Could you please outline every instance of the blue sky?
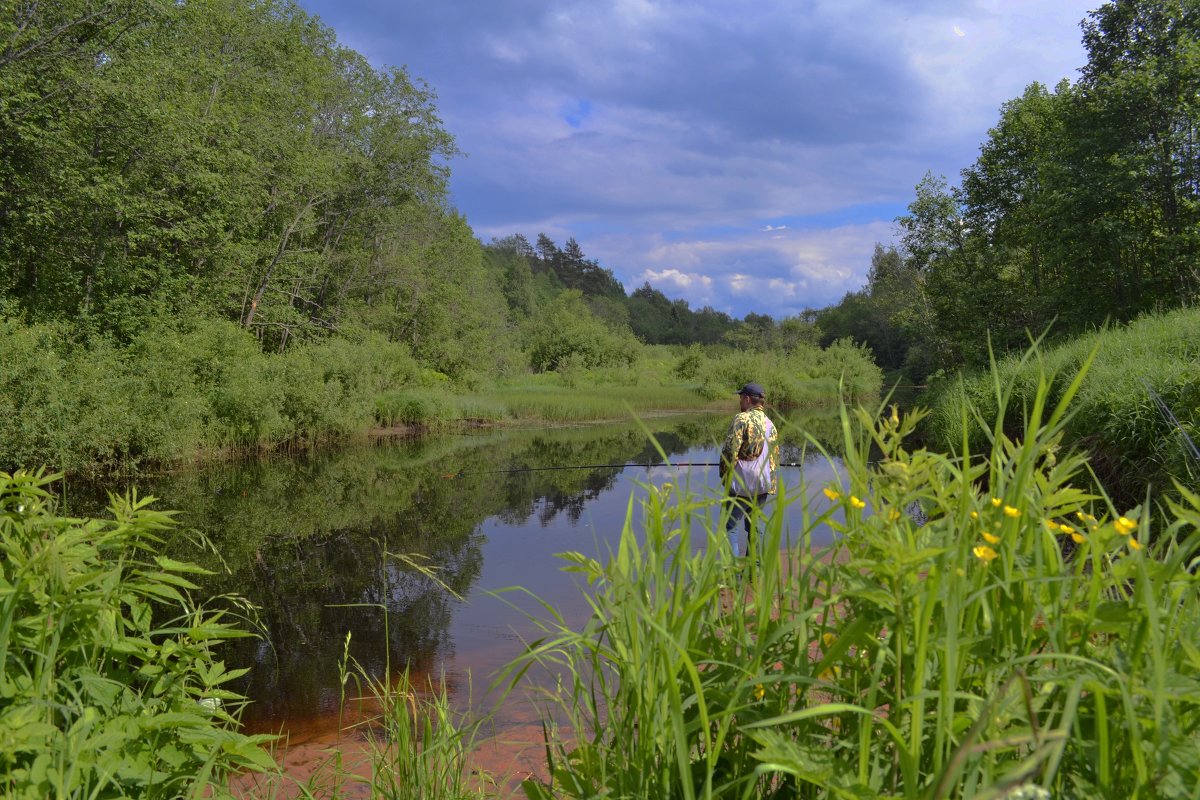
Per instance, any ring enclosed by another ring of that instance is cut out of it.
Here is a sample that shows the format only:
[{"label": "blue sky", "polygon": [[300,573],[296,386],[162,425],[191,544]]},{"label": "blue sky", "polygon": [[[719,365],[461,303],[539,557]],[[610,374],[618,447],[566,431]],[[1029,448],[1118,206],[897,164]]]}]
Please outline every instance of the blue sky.
[{"label": "blue sky", "polygon": [[1099,0],[612,0],[300,0],[300,5],[335,30],[341,42],[365,55],[376,67],[401,66],[433,87],[445,126],[465,154],[451,162],[453,201],[481,239],[544,232],[561,245],[573,235],[586,254],[612,270],[630,291],[647,280],[669,296],[741,316],[752,311],[780,317],[831,304],[864,283],[874,245],[895,241],[894,218],[903,213],[926,170],[957,182],[958,172],[973,162],[1003,102],[1017,97],[1029,83],[1074,80],[1085,61],[1079,24]]}]

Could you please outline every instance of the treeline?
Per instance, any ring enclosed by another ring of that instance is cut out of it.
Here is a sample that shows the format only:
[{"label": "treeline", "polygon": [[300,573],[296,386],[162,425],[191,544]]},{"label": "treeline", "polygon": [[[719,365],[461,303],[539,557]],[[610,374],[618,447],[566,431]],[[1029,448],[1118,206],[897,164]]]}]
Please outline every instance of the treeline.
[{"label": "treeline", "polygon": [[1200,3],[1160,0],[1115,0],[1090,13],[1082,28],[1088,59],[1077,82],[1048,87],[1035,83],[1004,105],[975,163],[962,171],[959,187],[927,174],[905,216],[899,217],[899,247],[876,247],[867,285],[817,316],[825,341],[847,335],[871,347],[880,365],[917,379],[959,366],[986,364],[989,344],[1001,353],[1025,348],[1031,331],[1062,339],[1108,323],[1124,323],[1145,313],[1194,303],[1200,290],[1200,63],[1194,56],[1200,44]]},{"label": "treeline", "polygon": [[600,266],[595,260],[586,258],[579,244],[571,237],[561,250],[545,233],[539,233],[534,247],[523,234],[515,234],[492,242],[488,248],[504,276],[505,293],[513,309],[530,312],[531,288],[536,278],[544,291],[564,288],[580,290],[587,298],[588,305],[596,316],[618,326],[627,326],[641,342],[652,344],[716,344],[741,327],[741,323],[725,313],[706,307],[693,311],[685,299],[672,300],[646,282],[629,296],[611,271]]},{"label": "treeline", "polygon": [[520,233],[491,241],[485,248],[486,256],[499,276],[510,310],[521,317],[537,316],[539,306],[547,304],[565,289],[578,291],[592,315],[617,331],[629,330],[641,343],[671,345],[727,345],[740,350],[767,351],[790,350],[800,345],[816,345],[821,337],[816,325],[816,311],[778,321],[767,315],[750,312],[741,320],[707,306],[693,310],[685,299],[671,299],[647,282],[627,295],[625,288],[611,271],[585,255],[575,238],[569,238],[561,249],[545,233],[538,233],[535,245]]},{"label": "treeline", "polygon": [[524,369],[553,370],[566,358],[589,367],[631,364],[639,343],[768,345],[761,332],[774,321],[753,315],[743,322],[708,307],[695,311],[646,284],[628,297],[619,281],[570,238],[561,249],[543,233],[533,245],[519,235],[483,247],[447,200],[448,160],[459,152],[438,118],[433,90],[400,68],[375,69],[362,55],[339,44],[333,32],[288,0],[65,1],[22,3],[0,22],[0,315],[34,325],[67,322],[76,341],[129,345],[142,332],[181,320],[222,320],[253,334],[268,353],[327,339],[380,335],[406,348],[421,365],[454,380]]}]

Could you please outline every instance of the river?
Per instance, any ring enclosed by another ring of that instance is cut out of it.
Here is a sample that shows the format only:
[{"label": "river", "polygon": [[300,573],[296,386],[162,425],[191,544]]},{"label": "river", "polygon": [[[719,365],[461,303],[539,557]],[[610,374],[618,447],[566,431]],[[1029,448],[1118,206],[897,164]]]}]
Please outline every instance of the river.
[{"label": "river", "polygon": [[[252,625],[261,636],[227,643],[223,655],[228,667],[250,669],[234,688],[250,698],[242,717],[249,731],[286,733],[291,748],[336,737],[345,696],[340,667],[347,655],[374,678],[408,668],[416,682],[432,679],[445,687],[457,709],[494,712],[492,737],[526,743],[540,735],[537,710],[519,697],[493,710],[489,681],[537,633],[528,614],[544,615],[534,597],[548,602],[567,620],[582,624],[588,611],[581,588],[556,555],[568,550],[601,556],[616,544],[630,507],[651,486],[669,482],[695,492],[716,493],[716,467],[585,466],[654,464],[662,460],[648,433],[673,463],[713,462],[730,416],[658,416],[645,422],[531,430],[502,430],[418,439],[396,439],[302,455],[228,464],[138,482],[139,492],[160,498],[156,507],[178,509],[181,531],[169,543],[170,554],[203,564],[216,573],[202,585],[202,595],[244,595],[258,610]],[[828,442],[837,432],[836,417],[811,416],[780,419],[783,461],[804,464],[781,469],[780,477],[790,488],[803,485],[816,512],[826,507],[821,488],[834,479],[838,463],[803,445],[803,431],[816,432]],[[520,585],[525,592],[497,592]]]}]

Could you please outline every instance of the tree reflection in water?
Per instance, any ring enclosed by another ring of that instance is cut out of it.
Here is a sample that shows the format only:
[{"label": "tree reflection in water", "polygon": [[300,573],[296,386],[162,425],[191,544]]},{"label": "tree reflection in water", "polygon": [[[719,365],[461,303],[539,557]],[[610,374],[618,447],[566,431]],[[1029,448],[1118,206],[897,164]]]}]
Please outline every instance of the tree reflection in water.
[{"label": "tree reflection in water", "polygon": [[[579,526],[601,499],[621,484],[621,468],[545,470],[584,464],[655,463],[660,454],[637,424],[530,431],[508,431],[379,443],[301,456],[225,465],[139,483],[139,492],[160,497],[159,507],[179,509],[182,524],[206,534],[214,551],[197,548],[184,536],[169,544],[172,556],[199,562],[215,572],[200,589],[210,595],[238,593],[258,607],[261,638],[229,642],[224,657],[228,667],[251,667],[238,689],[254,701],[244,718],[251,729],[274,730],[337,710],[340,701],[339,666],[349,633],[349,654],[373,677],[407,668],[415,674],[440,675],[449,659],[470,666],[473,657],[463,649],[492,648],[497,638],[513,638],[497,624],[463,623],[489,629],[479,637],[452,631],[456,614],[467,617],[472,613],[453,595],[468,597],[484,573],[487,530],[505,529],[509,542],[493,542],[493,561],[513,560],[505,568],[514,574],[494,574],[483,590],[543,579],[557,568],[547,560],[535,570],[524,568],[564,548],[557,539],[518,541],[512,530]],[[707,452],[710,460],[729,420],[724,416],[655,418],[646,423],[668,457]],[[480,657],[479,663],[499,663],[515,654],[520,642],[509,641],[502,650]],[[808,416],[800,423],[806,431],[820,425],[831,439],[837,420]],[[409,554],[436,570],[436,580],[393,555]],[[798,429],[784,425],[785,456],[794,457]],[[484,613],[502,620],[507,612],[495,603]],[[452,695],[464,671],[448,670]],[[575,591],[568,580],[550,591]],[[605,522],[618,534],[621,518]],[[627,491],[615,506],[622,512]]]}]

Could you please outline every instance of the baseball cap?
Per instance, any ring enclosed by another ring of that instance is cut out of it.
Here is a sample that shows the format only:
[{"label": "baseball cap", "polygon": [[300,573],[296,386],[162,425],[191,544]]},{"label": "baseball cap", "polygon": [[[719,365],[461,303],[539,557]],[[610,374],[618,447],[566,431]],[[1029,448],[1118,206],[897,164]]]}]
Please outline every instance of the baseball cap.
[{"label": "baseball cap", "polygon": [[763,398],[765,395],[765,391],[761,385],[757,383],[752,382],[745,384],[736,394],[749,396],[757,398]]}]

